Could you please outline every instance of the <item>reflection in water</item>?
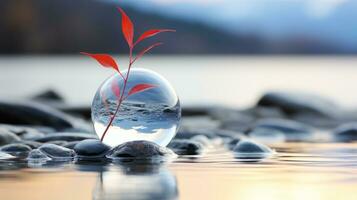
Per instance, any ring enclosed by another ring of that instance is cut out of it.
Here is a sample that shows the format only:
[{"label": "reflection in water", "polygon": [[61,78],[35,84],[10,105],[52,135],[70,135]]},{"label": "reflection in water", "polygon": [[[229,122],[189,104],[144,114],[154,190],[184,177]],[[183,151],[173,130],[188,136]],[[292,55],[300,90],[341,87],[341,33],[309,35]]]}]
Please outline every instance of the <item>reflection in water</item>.
[{"label": "reflection in water", "polygon": [[148,164],[143,164],[131,163],[129,164],[124,164],[120,165],[120,170],[112,170],[99,173],[96,185],[93,194],[93,199],[97,200],[142,199],[169,200],[178,198],[178,192],[176,180],[176,177],[164,166]]}]

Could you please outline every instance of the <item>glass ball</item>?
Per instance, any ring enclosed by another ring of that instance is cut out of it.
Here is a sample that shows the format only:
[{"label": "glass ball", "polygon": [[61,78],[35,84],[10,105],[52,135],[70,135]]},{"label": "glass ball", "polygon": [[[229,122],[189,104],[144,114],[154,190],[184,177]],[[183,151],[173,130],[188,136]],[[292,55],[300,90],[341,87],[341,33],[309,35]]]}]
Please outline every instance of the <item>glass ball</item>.
[{"label": "glass ball", "polygon": [[[116,115],[114,115],[119,103],[120,95],[124,89],[124,80],[119,73],[116,73],[103,82],[97,91],[93,100],[91,110],[91,115],[95,130],[99,138],[101,138],[113,116],[114,118],[104,137],[104,143],[113,147],[129,141],[142,140],[150,141],[162,146],[166,146],[176,134],[180,122],[181,114],[181,108],[179,99],[175,91],[169,82],[163,77],[157,73],[150,70],[138,68],[133,68],[130,71],[124,94],[124,98]],[[138,84],[149,84],[155,87],[127,96],[131,89]],[[127,76],[128,71],[122,72],[123,78]]]}]

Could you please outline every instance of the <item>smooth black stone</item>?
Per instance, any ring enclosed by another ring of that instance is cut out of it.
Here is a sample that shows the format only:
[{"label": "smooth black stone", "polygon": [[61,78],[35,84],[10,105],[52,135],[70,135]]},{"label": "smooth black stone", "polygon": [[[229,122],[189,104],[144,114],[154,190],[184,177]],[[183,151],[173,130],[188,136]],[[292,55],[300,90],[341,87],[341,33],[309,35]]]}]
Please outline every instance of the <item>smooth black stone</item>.
[{"label": "smooth black stone", "polygon": [[18,143],[16,144],[10,144],[3,146],[2,146],[0,150],[8,153],[24,152],[28,152],[32,150],[33,149],[29,146],[24,144],[20,144]]},{"label": "smooth black stone", "polygon": [[17,136],[17,135],[2,127],[0,127],[0,146],[8,144],[22,140],[21,139],[21,138]]},{"label": "smooth black stone", "polygon": [[73,141],[71,142],[66,143],[68,144],[62,145],[65,147],[70,149],[74,149],[75,145],[81,141]]},{"label": "smooth black stone", "polygon": [[44,91],[31,97],[31,99],[39,101],[53,101],[64,102],[64,100],[63,96],[62,96],[57,92],[53,90],[48,90]]},{"label": "smooth black stone", "polygon": [[234,152],[239,153],[270,153],[271,151],[272,150],[268,147],[262,144],[259,144],[250,140],[240,140],[233,149]]},{"label": "smooth black stone", "polygon": [[305,124],[291,120],[281,119],[262,119],[264,120],[259,120],[255,125],[255,127],[250,131],[254,131],[254,129],[261,129],[279,131],[285,135],[287,140],[290,141],[303,141],[308,140],[311,136],[314,130],[313,128]]},{"label": "smooth black stone", "polygon": [[69,142],[62,140],[56,140],[52,141],[46,142],[46,144],[55,144],[60,146],[64,146]]},{"label": "smooth black stone", "polygon": [[91,156],[104,156],[110,149],[111,148],[100,141],[101,140],[95,139],[88,139],[80,142],[75,145],[74,148],[73,148],[77,155],[78,156],[90,157]]},{"label": "smooth black stone", "polygon": [[52,144],[44,144],[38,148],[39,150],[51,158],[58,159],[65,159],[72,158],[75,156],[75,152],[72,150],[58,145]]},{"label": "smooth black stone", "polygon": [[147,159],[145,158],[163,157],[163,156],[172,154],[172,152],[168,149],[160,146],[152,142],[146,141],[130,141],[132,142],[127,142],[120,145],[114,148],[108,152],[107,156],[110,158],[142,158]]},{"label": "smooth black stone", "polygon": [[69,142],[74,141],[79,141],[87,139],[96,139],[97,137],[97,136],[93,134],[84,133],[80,133],[62,132],[57,132],[59,133],[54,133],[46,135],[46,136],[35,139],[35,141],[42,142],[48,142],[52,141],[61,140]]},{"label": "smooth black stone", "polygon": [[78,128],[86,130],[90,130],[91,129],[88,124],[81,120],[73,117],[51,107],[41,104],[33,102],[12,102],[0,101],[0,123],[16,125],[21,125],[44,126],[48,126],[53,128],[57,130],[62,130],[68,128]]},{"label": "smooth black stone", "polygon": [[357,140],[357,123],[346,123],[348,124],[344,124],[338,127],[334,130],[333,131],[335,141],[342,142],[352,142]]},{"label": "smooth black stone", "polygon": [[33,141],[32,141],[23,140],[19,141],[15,143],[12,144],[24,144],[32,148],[32,149],[36,149],[42,145],[42,143]]},{"label": "smooth black stone", "polygon": [[179,155],[198,155],[202,153],[203,149],[203,145],[198,142],[186,139],[174,139],[169,143],[168,148],[172,149],[173,151]]},{"label": "smooth black stone", "polygon": [[44,153],[38,149],[33,149],[35,150],[30,151],[27,157],[27,160],[32,161],[44,161],[52,159],[49,157]]},{"label": "smooth black stone", "polygon": [[333,102],[328,99],[312,94],[303,93],[295,92],[270,92],[263,95],[256,105],[259,107],[273,107],[278,108],[288,115],[294,115],[302,113],[307,113],[314,114],[318,116],[329,117],[335,117],[336,113],[340,111],[339,107]]}]

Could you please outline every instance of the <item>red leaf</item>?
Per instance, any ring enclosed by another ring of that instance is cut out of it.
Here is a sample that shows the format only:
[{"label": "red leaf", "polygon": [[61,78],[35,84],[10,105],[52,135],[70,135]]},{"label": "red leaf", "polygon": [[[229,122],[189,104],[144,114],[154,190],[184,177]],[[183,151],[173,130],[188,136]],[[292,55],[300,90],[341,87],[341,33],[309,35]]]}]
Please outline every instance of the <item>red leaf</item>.
[{"label": "red leaf", "polygon": [[121,14],[122,18],[122,31],[125,38],[130,48],[133,46],[133,42],[134,28],[132,23],[130,19],[123,10],[119,7],[118,8]]},{"label": "red leaf", "polygon": [[131,89],[128,94],[128,96],[132,95],[136,93],[142,92],[149,89],[156,87],[155,85],[149,84],[138,84],[133,87]]},{"label": "red leaf", "polygon": [[158,34],[158,33],[165,32],[175,32],[175,30],[171,29],[152,29],[154,30],[149,30],[143,33],[137,40],[134,44],[134,46],[143,40],[147,38],[152,37]]},{"label": "red leaf", "polygon": [[155,47],[164,44],[160,42],[158,43],[156,43],[144,49],[137,55],[133,61],[134,62],[138,59],[140,58],[146,53]]},{"label": "red leaf", "polygon": [[89,56],[93,58],[99,62],[103,67],[107,67],[112,68],[119,72],[119,69],[117,64],[113,58],[109,55],[105,54],[92,54],[84,52],[80,52],[81,54]]},{"label": "red leaf", "polygon": [[119,84],[115,81],[114,81],[111,86],[112,92],[113,92],[115,96],[119,98],[120,96],[120,89]]}]

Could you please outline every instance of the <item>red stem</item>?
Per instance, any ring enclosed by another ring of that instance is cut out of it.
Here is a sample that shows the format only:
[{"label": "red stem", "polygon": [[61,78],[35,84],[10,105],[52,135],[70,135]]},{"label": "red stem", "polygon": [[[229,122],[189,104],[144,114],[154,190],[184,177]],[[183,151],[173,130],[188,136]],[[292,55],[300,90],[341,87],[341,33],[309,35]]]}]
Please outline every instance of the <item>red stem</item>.
[{"label": "red stem", "polygon": [[129,76],[130,71],[132,64],[136,61],[134,60],[133,62],[132,56],[132,52],[133,48],[131,46],[130,48],[129,61],[129,65],[127,73],[125,78],[122,76],[124,80],[124,84],[123,89],[118,102],[118,105],[115,112],[112,116],[109,122],[109,123],[106,128],[101,137],[101,141],[103,141],[105,136],[113,122],[118,112],[122,102],[123,102],[124,98],[124,94],[126,89],[127,83]]}]

